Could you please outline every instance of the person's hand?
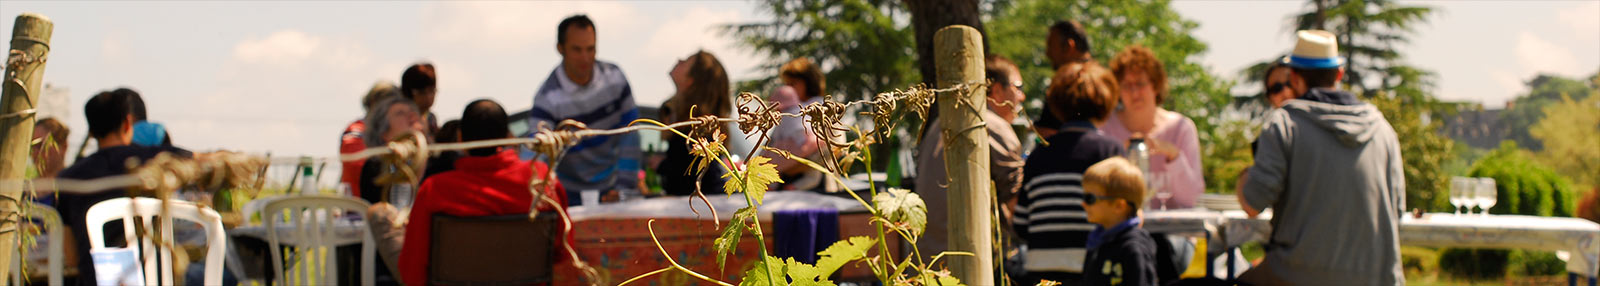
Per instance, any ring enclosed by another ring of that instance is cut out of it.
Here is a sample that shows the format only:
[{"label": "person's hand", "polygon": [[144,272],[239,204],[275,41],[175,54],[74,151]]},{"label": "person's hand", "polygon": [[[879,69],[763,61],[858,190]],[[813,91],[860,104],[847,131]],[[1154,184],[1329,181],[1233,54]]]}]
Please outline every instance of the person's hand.
[{"label": "person's hand", "polygon": [[1145,138],[1146,142],[1150,147],[1152,154],[1155,154],[1165,156],[1168,161],[1175,160],[1180,155],[1180,151],[1175,145],[1160,139],[1154,138]]}]

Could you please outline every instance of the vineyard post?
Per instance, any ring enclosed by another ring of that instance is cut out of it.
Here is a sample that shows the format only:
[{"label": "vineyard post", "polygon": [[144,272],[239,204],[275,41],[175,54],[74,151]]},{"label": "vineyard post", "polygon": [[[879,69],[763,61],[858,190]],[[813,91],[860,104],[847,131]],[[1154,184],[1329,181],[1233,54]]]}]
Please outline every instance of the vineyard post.
[{"label": "vineyard post", "polygon": [[[11,262],[16,252],[20,218],[17,214],[21,209],[23,185],[9,182],[19,182],[24,179],[35,117],[33,113],[40,88],[46,56],[49,50],[48,43],[52,35],[53,24],[46,16],[30,13],[23,13],[16,18],[4,71],[3,94],[0,94],[0,182],[7,182],[0,190],[0,262]],[[0,273],[9,277],[11,272],[19,270],[10,269],[11,263],[0,263]],[[0,279],[0,286],[6,285],[11,279]]]},{"label": "vineyard post", "polygon": [[[985,98],[987,88],[975,88],[942,93],[938,101],[943,138],[946,147],[944,161],[949,180],[948,191],[948,250],[971,253],[975,256],[947,256],[951,272],[964,283],[970,285],[986,285],[994,282],[991,231],[991,224],[989,218],[992,197],[987,189],[990,185],[988,139],[982,114],[987,108]],[[981,84],[985,79],[983,42],[979,30],[963,25],[953,25],[940,29],[934,36],[934,49],[938,88],[948,88],[964,84]]]}]

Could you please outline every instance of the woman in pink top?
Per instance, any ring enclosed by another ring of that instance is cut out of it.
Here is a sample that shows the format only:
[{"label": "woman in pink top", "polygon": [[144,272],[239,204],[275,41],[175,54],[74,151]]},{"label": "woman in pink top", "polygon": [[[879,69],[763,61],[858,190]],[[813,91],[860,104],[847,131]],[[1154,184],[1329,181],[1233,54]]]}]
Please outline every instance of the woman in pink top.
[{"label": "woman in pink top", "polygon": [[[1193,208],[1205,188],[1196,126],[1192,120],[1180,114],[1159,107],[1168,97],[1166,76],[1162,64],[1149,49],[1135,44],[1118,53],[1110,65],[1119,80],[1122,107],[1111,115],[1101,128],[1104,135],[1120,142],[1127,142],[1131,138],[1146,138],[1151,150],[1149,162],[1152,181],[1150,207],[1160,209],[1164,203],[1167,209]],[[1164,202],[1154,195],[1161,192],[1169,192],[1172,196]]]}]

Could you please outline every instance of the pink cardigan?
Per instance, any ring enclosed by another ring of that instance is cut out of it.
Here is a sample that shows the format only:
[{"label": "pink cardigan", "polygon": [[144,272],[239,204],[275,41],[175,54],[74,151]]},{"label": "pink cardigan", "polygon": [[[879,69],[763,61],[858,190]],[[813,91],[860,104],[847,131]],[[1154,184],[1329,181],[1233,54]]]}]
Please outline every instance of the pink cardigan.
[{"label": "pink cardigan", "polygon": [[[1179,149],[1179,156],[1170,161],[1164,156],[1150,156],[1151,172],[1155,174],[1165,174],[1166,182],[1163,188],[1172,193],[1172,197],[1167,201],[1169,209],[1181,209],[1195,207],[1199,196],[1204,193],[1205,188],[1196,126],[1192,120],[1178,113],[1169,111],[1160,113],[1164,118],[1160,118],[1150,137],[1171,144]],[[1104,135],[1116,141],[1126,143],[1131,137],[1131,133],[1121,121],[1117,113],[1113,113],[1100,128]],[[1163,203],[1152,195],[1157,191],[1152,189],[1149,207],[1159,209]]]}]

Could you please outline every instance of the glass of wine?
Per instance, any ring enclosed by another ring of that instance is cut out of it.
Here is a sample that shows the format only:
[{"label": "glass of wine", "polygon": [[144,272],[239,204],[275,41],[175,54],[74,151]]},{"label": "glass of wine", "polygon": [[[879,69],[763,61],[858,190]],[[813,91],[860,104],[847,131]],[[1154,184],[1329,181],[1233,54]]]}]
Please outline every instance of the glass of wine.
[{"label": "glass of wine", "polygon": [[[1469,198],[1469,191],[1473,185],[1470,179],[1463,177],[1452,177],[1451,181],[1449,202],[1453,207],[1456,216],[1461,216],[1461,208],[1467,203],[1463,202]],[[1467,210],[1470,214],[1470,209]]]},{"label": "glass of wine", "polygon": [[1497,202],[1497,190],[1495,181],[1491,178],[1481,178],[1480,177],[1476,194],[1476,200],[1482,210],[1482,216],[1487,217],[1490,208],[1492,208]]},{"label": "glass of wine", "polygon": [[1148,179],[1148,185],[1150,189],[1155,191],[1154,196],[1161,201],[1160,210],[1165,212],[1168,208],[1169,200],[1173,195],[1166,185],[1167,181],[1167,177],[1166,174],[1160,174],[1152,173]]}]

